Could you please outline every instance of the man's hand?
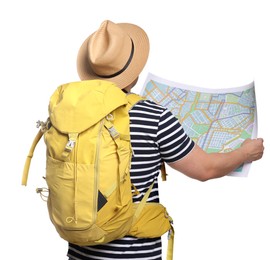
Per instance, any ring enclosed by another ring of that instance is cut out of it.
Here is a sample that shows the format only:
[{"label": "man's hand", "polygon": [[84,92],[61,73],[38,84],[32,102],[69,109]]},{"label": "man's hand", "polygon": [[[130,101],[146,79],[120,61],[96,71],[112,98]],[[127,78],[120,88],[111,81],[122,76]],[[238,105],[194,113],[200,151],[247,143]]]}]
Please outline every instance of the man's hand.
[{"label": "man's hand", "polygon": [[194,148],[186,157],[176,162],[168,164],[173,168],[179,171],[192,178],[203,181],[215,178],[218,178],[226,175],[244,163],[258,160],[262,158],[264,149],[262,137],[257,139],[248,139],[243,142],[240,148],[226,153],[207,153],[198,146],[196,144]]},{"label": "man's hand", "polygon": [[258,160],[262,158],[264,150],[263,141],[262,137],[257,139],[248,139],[243,142],[240,149],[243,154],[244,154],[245,158],[245,162],[250,162]]}]

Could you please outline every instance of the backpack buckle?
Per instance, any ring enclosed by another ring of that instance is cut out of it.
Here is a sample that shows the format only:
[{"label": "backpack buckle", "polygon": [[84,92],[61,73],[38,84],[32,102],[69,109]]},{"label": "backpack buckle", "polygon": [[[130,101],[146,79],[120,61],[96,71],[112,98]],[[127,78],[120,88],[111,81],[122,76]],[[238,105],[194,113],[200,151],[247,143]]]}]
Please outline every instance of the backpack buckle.
[{"label": "backpack buckle", "polygon": [[75,146],[78,135],[78,133],[69,133],[68,135],[69,139],[64,149],[64,151],[62,155],[63,157],[67,157],[72,151]]},{"label": "backpack buckle", "polygon": [[67,152],[71,152],[73,149],[75,145],[76,141],[74,140],[68,140],[68,142],[65,147],[65,151]]},{"label": "backpack buckle", "polygon": [[[119,132],[117,131],[113,124],[109,121],[105,121],[105,126],[106,128],[109,132],[112,138],[115,139],[119,138],[120,136]],[[106,119],[108,120],[107,117]]]},{"label": "backpack buckle", "polygon": [[108,130],[113,139],[115,139],[119,137],[120,135],[117,131],[114,126],[110,126],[112,127],[108,128]]}]

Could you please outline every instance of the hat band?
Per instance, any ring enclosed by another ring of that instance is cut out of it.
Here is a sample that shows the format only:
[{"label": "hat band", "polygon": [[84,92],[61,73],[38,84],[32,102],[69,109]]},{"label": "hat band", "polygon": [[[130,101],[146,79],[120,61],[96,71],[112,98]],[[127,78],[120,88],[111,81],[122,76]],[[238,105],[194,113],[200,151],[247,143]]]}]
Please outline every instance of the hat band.
[{"label": "hat band", "polygon": [[131,38],[131,40],[132,46],[130,56],[127,62],[122,69],[115,73],[110,75],[102,75],[95,73],[97,76],[104,78],[110,78],[115,77],[119,75],[126,70],[129,65],[130,64],[133,57],[134,51],[134,44],[132,40]]}]

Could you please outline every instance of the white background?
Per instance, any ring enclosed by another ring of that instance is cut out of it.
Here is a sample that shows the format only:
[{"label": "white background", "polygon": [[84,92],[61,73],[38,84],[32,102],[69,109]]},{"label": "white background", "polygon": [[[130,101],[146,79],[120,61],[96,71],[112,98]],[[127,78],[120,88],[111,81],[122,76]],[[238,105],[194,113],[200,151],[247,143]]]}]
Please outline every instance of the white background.
[{"label": "white background", "polygon": [[[49,220],[45,203],[35,193],[35,187],[44,185],[41,177],[45,172],[45,146],[42,140],[37,147],[30,172],[29,181],[26,188],[20,185],[24,161],[36,132],[35,121],[47,119],[47,109],[49,97],[57,86],[66,82],[79,80],[76,71],[76,58],[78,49],[86,37],[98,28],[101,22],[107,18],[115,22],[128,22],[138,24],[149,34],[151,50],[148,62],[134,91],[140,92],[148,71],[173,81],[210,88],[227,88],[240,86],[255,80],[258,110],[258,134],[265,139],[266,152],[263,159],[252,164],[249,178],[226,177],[202,183],[188,178],[181,174],[168,169],[169,173],[168,181],[160,184],[161,202],[166,205],[174,219],[176,232],[175,243],[175,259],[190,260],[242,260],[247,259],[270,260],[270,222],[269,203],[270,193],[269,152],[269,98],[267,92],[270,87],[270,45],[269,32],[270,16],[267,1],[258,0],[194,1],[151,0],[123,1],[49,0],[45,1],[33,0],[12,0],[0,2],[0,43],[1,133],[1,179],[0,200],[1,259],[12,259],[66,260],[67,243],[60,239]],[[167,243],[164,235],[164,254],[165,256]]]}]

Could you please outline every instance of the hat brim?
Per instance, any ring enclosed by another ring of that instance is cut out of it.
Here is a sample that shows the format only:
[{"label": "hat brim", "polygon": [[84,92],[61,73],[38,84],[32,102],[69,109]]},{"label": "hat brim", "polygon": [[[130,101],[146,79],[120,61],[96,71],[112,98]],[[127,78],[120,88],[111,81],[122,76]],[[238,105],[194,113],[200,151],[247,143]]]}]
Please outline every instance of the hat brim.
[{"label": "hat brim", "polygon": [[116,83],[118,87],[122,89],[126,87],[132,83],[139,75],[143,69],[147,61],[149,53],[149,40],[147,34],[138,26],[133,24],[125,23],[118,23],[117,25],[119,26],[129,35],[133,42],[134,46],[134,53],[131,61],[127,68],[120,74],[114,77],[108,78],[104,78],[97,75],[95,73],[89,65],[88,58],[88,42],[91,38],[93,34],[90,35],[83,43],[79,50],[77,58],[77,68],[78,74],[81,80],[99,79],[108,80]]}]

